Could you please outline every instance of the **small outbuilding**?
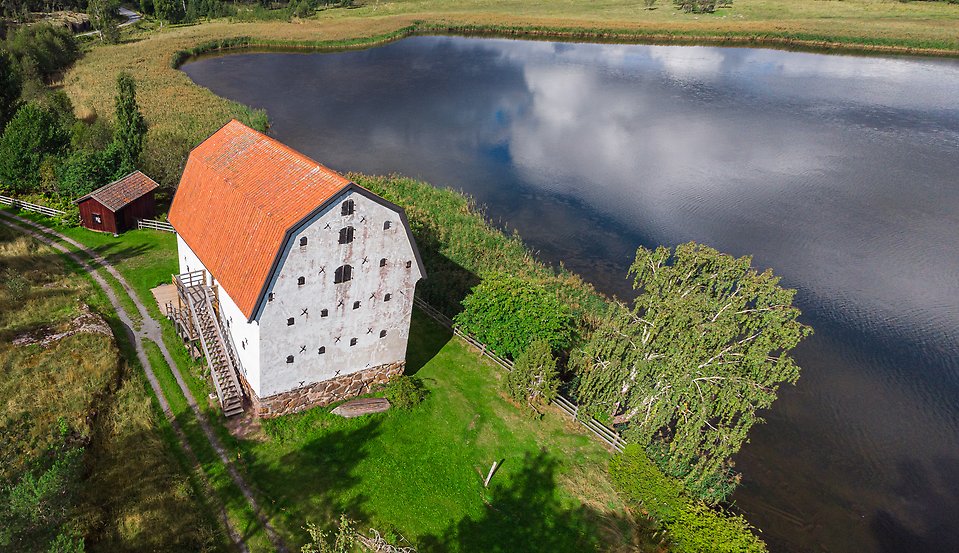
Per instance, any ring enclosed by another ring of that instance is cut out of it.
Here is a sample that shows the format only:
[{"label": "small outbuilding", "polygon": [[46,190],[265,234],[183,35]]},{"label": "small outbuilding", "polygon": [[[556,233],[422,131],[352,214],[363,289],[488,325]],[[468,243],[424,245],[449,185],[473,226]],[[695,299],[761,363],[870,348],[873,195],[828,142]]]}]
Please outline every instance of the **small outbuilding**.
[{"label": "small outbuilding", "polygon": [[152,219],[155,215],[155,199],[154,194],[158,184],[140,171],[135,171],[125,177],[99,188],[75,201],[79,208],[81,225],[92,230],[118,234],[137,226],[137,219]]}]

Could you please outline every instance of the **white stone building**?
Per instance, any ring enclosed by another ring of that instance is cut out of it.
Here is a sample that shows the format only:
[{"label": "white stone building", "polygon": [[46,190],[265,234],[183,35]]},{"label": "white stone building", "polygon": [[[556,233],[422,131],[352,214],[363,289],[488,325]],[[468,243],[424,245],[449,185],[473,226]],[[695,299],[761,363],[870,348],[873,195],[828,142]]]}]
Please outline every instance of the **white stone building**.
[{"label": "white stone building", "polygon": [[177,232],[180,273],[207,271],[216,297],[223,336],[232,341],[240,383],[260,416],[275,416],[353,396],[404,369],[414,290],[425,271],[403,210],[294,150],[233,120],[191,152],[168,218]]}]

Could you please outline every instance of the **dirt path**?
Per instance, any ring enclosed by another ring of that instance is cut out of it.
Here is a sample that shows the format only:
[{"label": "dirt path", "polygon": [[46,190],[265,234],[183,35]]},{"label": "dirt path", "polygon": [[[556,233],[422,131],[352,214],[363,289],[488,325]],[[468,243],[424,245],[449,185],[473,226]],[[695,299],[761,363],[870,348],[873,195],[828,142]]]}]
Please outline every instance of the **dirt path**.
[{"label": "dirt path", "polygon": [[[163,341],[162,329],[158,321],[152,317],[137,295],[117,270],[105,259],[85,246],[51,229],[24,218],[0,211],[0,224],[28,235],[58,250],[76,262],[88,272],[108,297],[136,349],[138,358],[165,415],[177,433],[183,448],[196,466],[200,465],[182,430],[177,424],[143,347],[143,339],[150,339],[158,346],[206,437],[226,468],[231,478],[241,491],[269,537],[270,541],[277,550],[284,553],[288,551],[281,538],[272,527],[256,501],[250,488],[229,459],[224,448],[185,382],[176,364]],[[76,247],[117,280],[136,307],[143,321],[139,331],[134,331],[134,325],[129,315],[120,303],[109,283],[85,260],[72,251],[41,233],[47,234]],[[232,540],[242,552],[249,552],[238,531],[228,518],[221,502],[219,502],[219,515],[229,532]]]}]

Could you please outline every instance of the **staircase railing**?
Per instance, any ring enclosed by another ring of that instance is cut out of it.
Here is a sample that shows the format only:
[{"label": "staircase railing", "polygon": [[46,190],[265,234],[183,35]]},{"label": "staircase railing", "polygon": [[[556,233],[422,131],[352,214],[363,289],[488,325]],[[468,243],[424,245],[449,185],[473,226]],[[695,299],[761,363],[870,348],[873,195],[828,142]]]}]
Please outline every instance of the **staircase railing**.
[{"label": "staircase railing", "polygon": [[202,349],[207,361],[220,404],[226,416],[231,416],[242,412],[242,389],[239,384],[234,368],[235,354],[228,344],[211,301],[212,291],[205,283],[191,286],[185,289],[189,309]]}]

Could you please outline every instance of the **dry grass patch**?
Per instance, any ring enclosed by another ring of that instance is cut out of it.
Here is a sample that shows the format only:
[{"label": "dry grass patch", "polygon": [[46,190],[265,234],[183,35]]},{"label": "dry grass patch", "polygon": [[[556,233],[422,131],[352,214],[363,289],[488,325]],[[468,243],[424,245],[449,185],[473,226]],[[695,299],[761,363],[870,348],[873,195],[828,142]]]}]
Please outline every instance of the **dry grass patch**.
[{"label": "dry grass patch", "polygon": [[[99,290],[52,248],[0,226],[0,455],[0,551],[46,551],[55,534],[67,534],[84,539],[87,551],[206,551],[222,549],[223,540],[164,439],[159,416],[141,379],[123,360],[112,334],[81,332],[46,345],[14,346],[10,337],[40,328],[67,329],[78,316],[88,316],[85,305],[109,314],[109,305]],[[24,515],[24,509],[8,509],[7,493],[26,481],[18,493],[37,503],[37,516]]]}]

